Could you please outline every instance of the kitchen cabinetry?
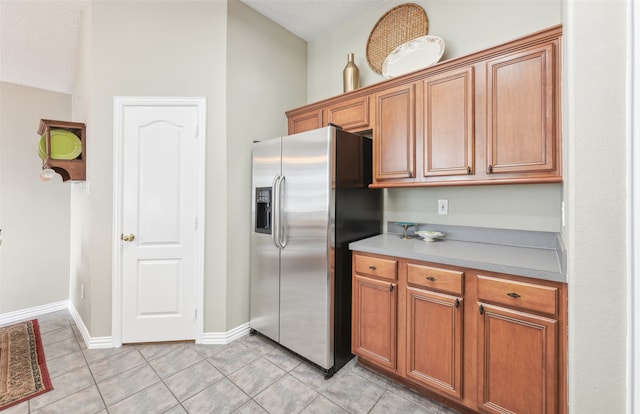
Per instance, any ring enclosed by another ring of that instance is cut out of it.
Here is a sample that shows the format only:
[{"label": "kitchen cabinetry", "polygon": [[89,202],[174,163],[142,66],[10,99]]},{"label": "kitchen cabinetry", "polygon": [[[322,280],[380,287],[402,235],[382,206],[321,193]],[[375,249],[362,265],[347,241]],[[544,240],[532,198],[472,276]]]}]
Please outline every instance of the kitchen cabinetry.
[{"label": "kitchen cabinetry", "polygon": [[558,309],[559,297],[557,288],[534,284],[511,281],[486,276],[478,275],[479,322],[478,327],[478,356],[479,406],[482,412],[499,413],[510,412],[527,414],[550,413],[558,413],[558,373],[559,369],[558,340]]},{"label": "kitchen cabinetry", "polygon": [[396,261],[359,255],[355,255],[353,261],[354,273],[352,295],[352,352],[388,369],[395,371],[397,365],[396,356],[397,345],[396,332],[397,304]]},{"label": "kitchen cabinetry", "polygon": [[470,175],[474,173],[474,154],[475,149],[474,130],[474,67],[465,67],[429,77],[422,81],[422,87],[418,98],[422,106],[419,111],[420,135],[422,142],[422,170],[421,181],[426,181],[431,177]]},{"label": "kitchen cabinetry", "polygon": [[345,95],[312,106],[290,111],[287,112],[288,122],[288,134],[294,134],[323,127],[333,124],[349,132],[359,132],[371,129],[370,114],[370,97],[366,95],[353,97]]},{"label": "kitchen cabinetry", "polygon": [[[374,142],[374,179],[371,187],[395,187],[562,182],[561,125],[560,99],[561,95],[561,48],[562,26],[555,26],[506,43],[464,56],[442,62],[427,68],[381,82],[288,112],[290,134],[306,128],[319,127],[333,122],[352,132],[372,131]],[[365,120],[369,110],[370,120]]]},{"label": "kitchen cabinetry", "polygon": [[566,413],[566,284],[489,272],[403,258],[355,251],[353,268],[352,349],[362,363],[408,386],[457,409],[488,413],[549,414]]},{"label": "kitchen cabinetry", "polygon": [[297,114],[288,118],[288,127],[289,135],[304,132],[311,130],[316,129],[323,127],[322,109],[317,109]]},{"label": "kitchen cabinetry", "polygon": [[462,285],[464,273],[427,266],[415,263],[407,263],[406,312],[406,376],[414,381],[458,399],[462,397],[462,374],[463,310]]},{"label": "kitchen cabinetry", "polygon": [[556,159],[559,116],[557,84],[560,75],[556,63],[558,54],[556,41],[493,58],[486,62],[487,82],[486,88],[487,100],[487,150],[486,164],[488,174],[519,173],[539,173],[558,174],[556,170],[558,163]]},{"label": "kitchen cabinetry", "polygon": [[374,141],[374,181],[391,180],[405,182],[415,182],[415,95],[416,86],[413,84],[403,85],[380,92],[374,95],[375,116]]},{"label": "kitchen cabinetry", "polygon": [[369,95],[350,99],[343,102],[342,101],[331,104],[327,106],[323,113],[327,125],[331,123],[340,127],[350,132],[355,132],[370,129]]}]

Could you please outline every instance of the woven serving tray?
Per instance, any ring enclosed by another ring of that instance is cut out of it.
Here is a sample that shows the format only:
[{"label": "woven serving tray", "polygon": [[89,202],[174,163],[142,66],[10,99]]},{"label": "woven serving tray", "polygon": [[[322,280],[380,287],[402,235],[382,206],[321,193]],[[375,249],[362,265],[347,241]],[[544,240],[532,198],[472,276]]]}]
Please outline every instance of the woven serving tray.
[{"label": "woven serving tray", "polygon": [[366,54],[369,66],[376,72],[382,74],[382,64],[391,51],[400,45],[415,38],[428,34],[428,20],[427,15],[423,8],[414,3],[407,3],[396,6],[383,15],[378,21],[372,30],[367,41]]}]

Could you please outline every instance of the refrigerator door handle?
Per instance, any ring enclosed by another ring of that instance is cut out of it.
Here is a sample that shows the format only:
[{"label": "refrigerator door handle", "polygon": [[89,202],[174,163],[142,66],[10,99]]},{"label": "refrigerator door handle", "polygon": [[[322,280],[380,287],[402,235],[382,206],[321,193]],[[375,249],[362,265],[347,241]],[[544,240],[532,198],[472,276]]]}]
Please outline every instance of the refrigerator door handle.
[{"label": "refrigerator door handle", "polygon": [[280,197],[279,192],[279,182],[282,176],[278,174],[274,178],[272,183],[273,201],[272,216],[273,214],[272,227],[272,239],[275,246],[279,249],[281,248],[279,241],[280,216],[279,209],[279,201]]},{"label": "refrigerator door handle", "polygon": [[284,184],[285,180],[285,176],[281,176],[278,185],[278,206],[277,208],[279,217],[278,220],[278,243],[282,249],[286,247],[287,243],[286,224],[286,217],[284,213],[283,200]]}]

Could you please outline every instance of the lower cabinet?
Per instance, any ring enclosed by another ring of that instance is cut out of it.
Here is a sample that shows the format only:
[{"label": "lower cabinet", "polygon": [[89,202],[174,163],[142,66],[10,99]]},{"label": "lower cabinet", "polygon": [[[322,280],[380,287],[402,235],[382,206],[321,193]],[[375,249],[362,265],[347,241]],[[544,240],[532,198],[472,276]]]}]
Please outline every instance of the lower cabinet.
[{"label": "lower cabinet", "polygon": [[406,376],[412,380],[456,398],[462,398],[462,302],[458,297],[407,287],[406,291],[407,309],[407,320],[406,335],[407,341],[406,364],[407,369]]},{"label": "lower cabinet", "polygon": [[353,259],[352,314],[352,352],[376,364],[393,371],[397,369],[397,310],[398,306],[397,273],[397,260],[358,255]]},{"label": "lower cabinet", "polygon": [[396,348],[397,290],[394,283],[382,281],[365,277],[355,276],[353,289],[354,297],[353,305],[355,312],[353,334],[353,352],[389,369],[396,370]]},{"label": "lower cabinet", "polygon": [[549,414],[558,412],[557,403],[558,358],[557,351],[557,320],[490,305],[480,305],[482,310],[478,330],[479,380],[479,405],[484,412],[495,413]]},{"label": "lower cabinet", "polygon": [[566,284],[473,270],[363,252],[354,252],[352,325],[353,351],[363,363],[414,389],[464,412],[538,414],[566,413],[566,310]]}]

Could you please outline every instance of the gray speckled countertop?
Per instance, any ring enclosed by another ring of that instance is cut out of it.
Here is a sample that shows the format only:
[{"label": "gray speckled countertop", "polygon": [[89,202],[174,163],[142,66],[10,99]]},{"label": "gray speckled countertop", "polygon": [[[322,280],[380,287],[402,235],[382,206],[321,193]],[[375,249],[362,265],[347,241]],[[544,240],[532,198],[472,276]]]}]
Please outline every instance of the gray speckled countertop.
[{"label": "gray speckled countertop", "polygon": [[566,273],[563,268],[563,252],[556,248],[535,246],[523,246],[503,244],[485,243],[476,241],[456,240],[447,239],[430,242],[426,242],[419,238],[403,239],[397,233],[387,233],[350,243],[350,249],[365,252],[406,258],[443,264],[515,275],[566,283]]}]

